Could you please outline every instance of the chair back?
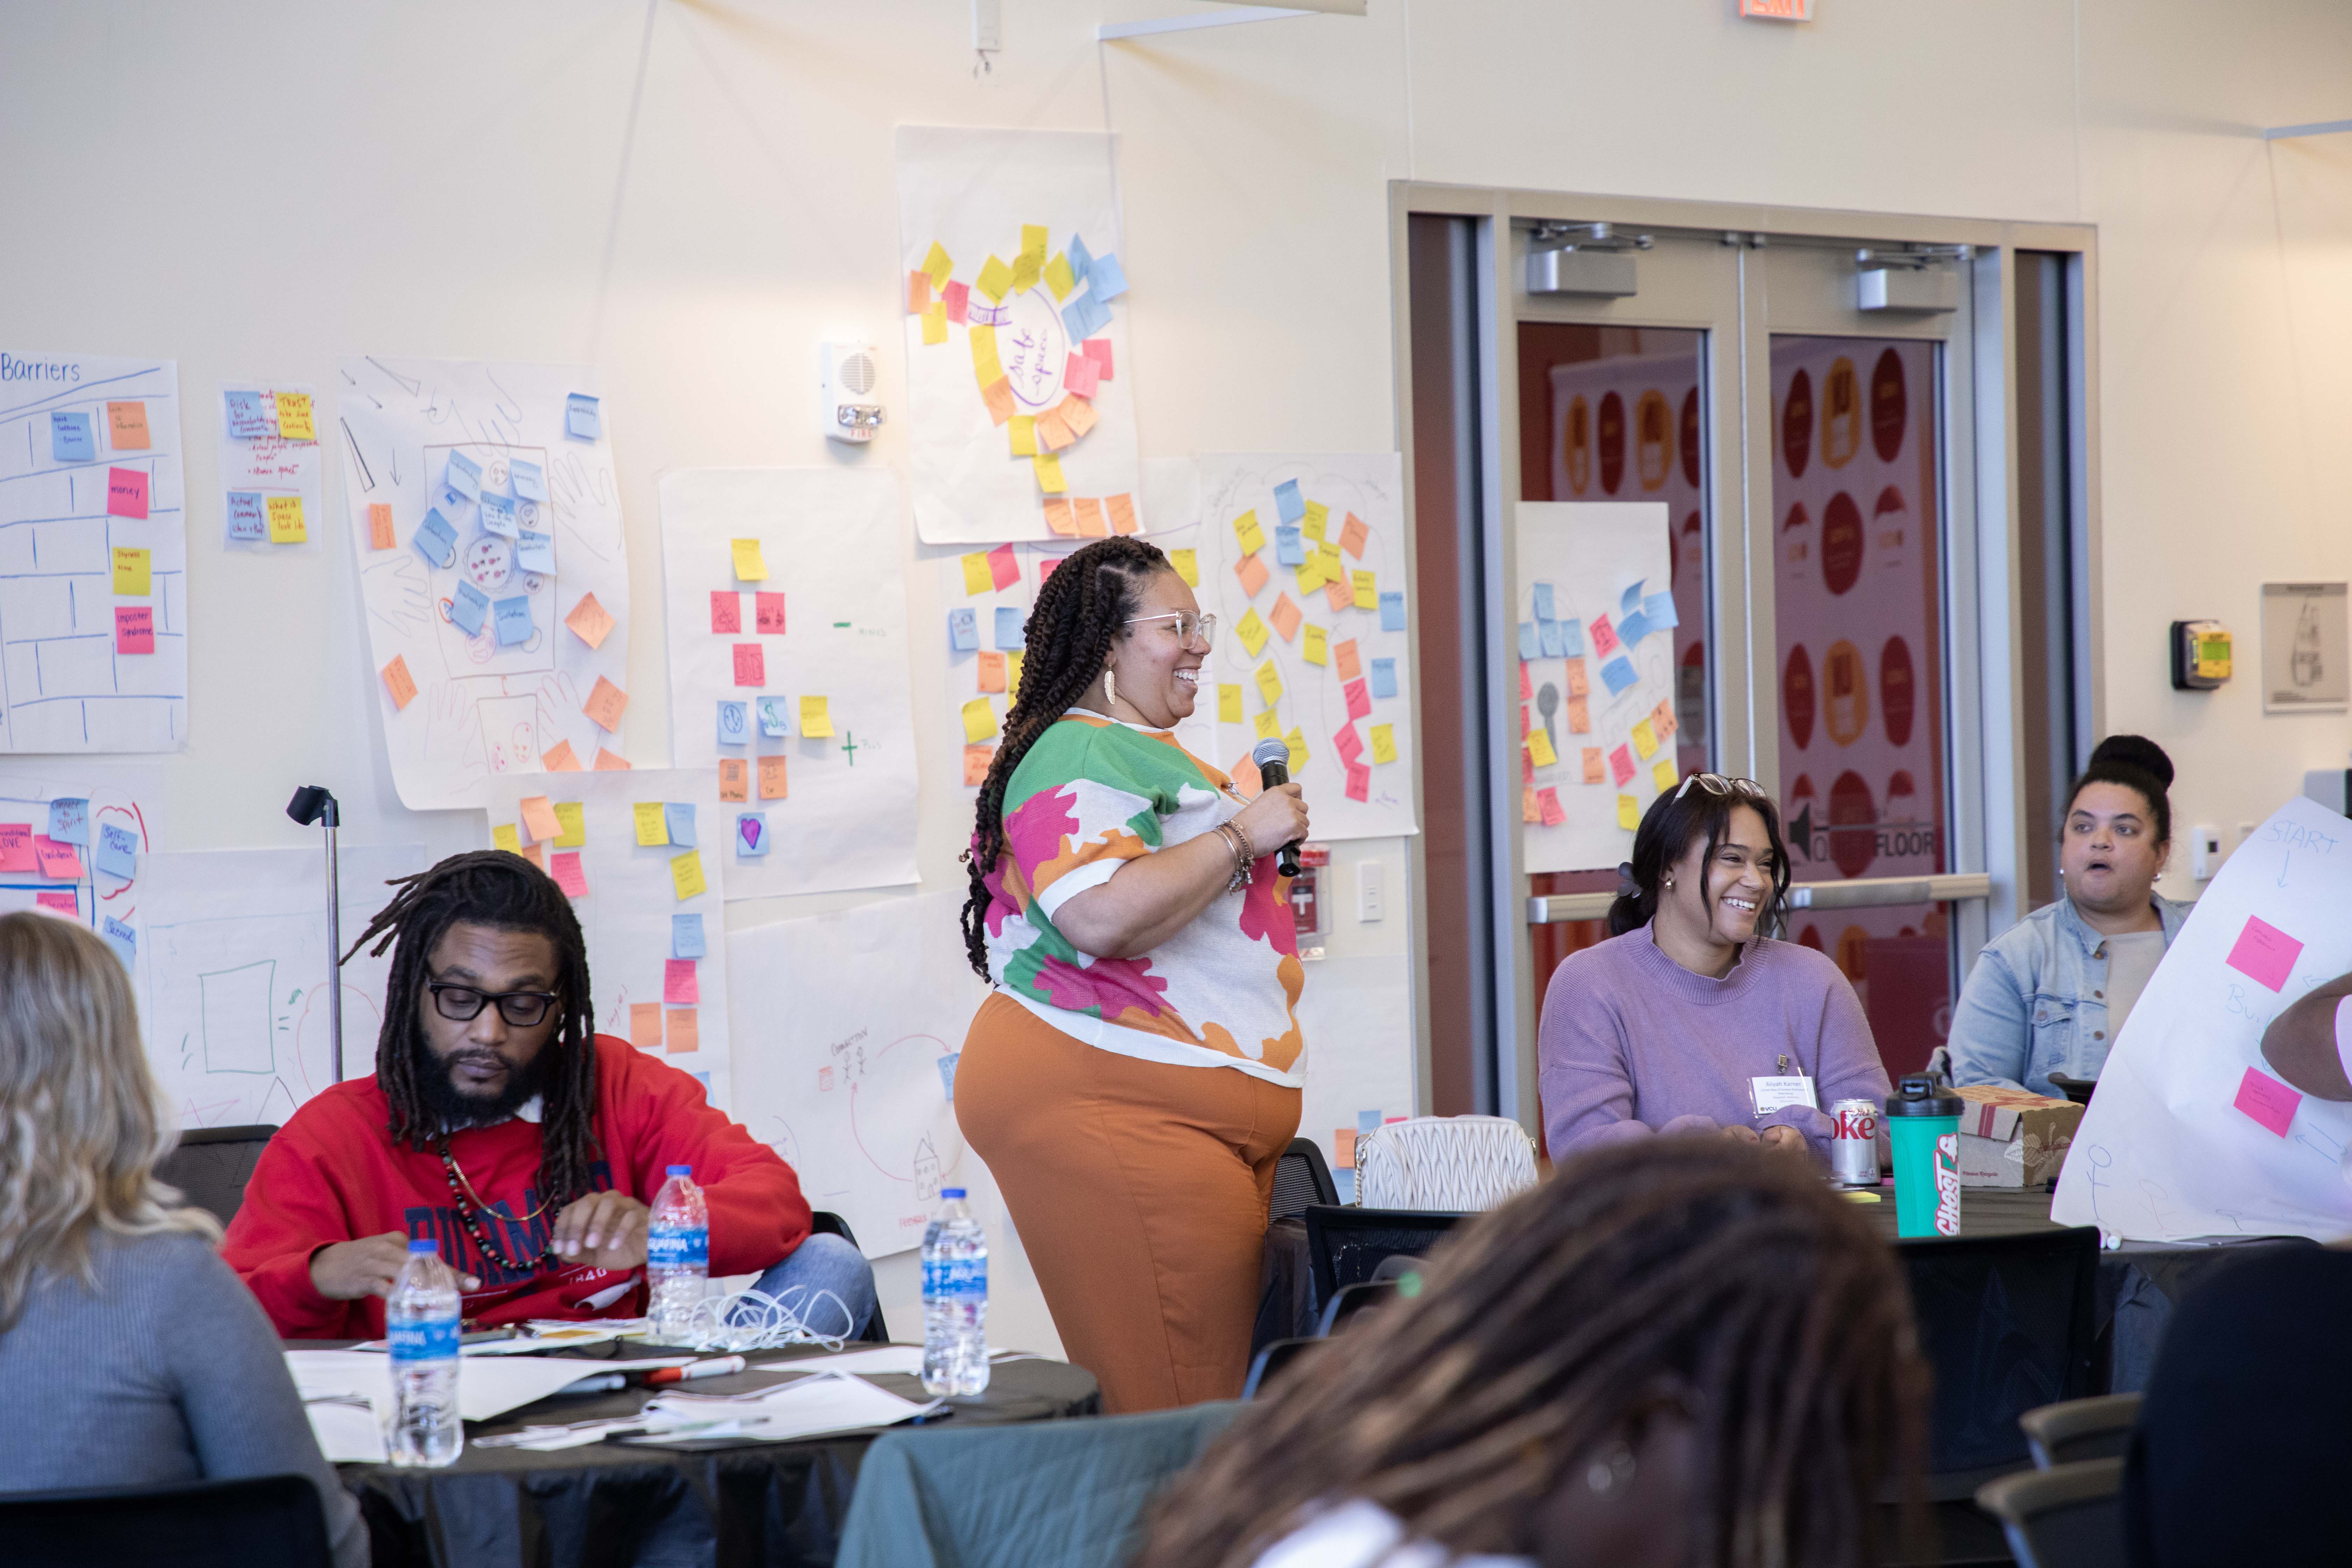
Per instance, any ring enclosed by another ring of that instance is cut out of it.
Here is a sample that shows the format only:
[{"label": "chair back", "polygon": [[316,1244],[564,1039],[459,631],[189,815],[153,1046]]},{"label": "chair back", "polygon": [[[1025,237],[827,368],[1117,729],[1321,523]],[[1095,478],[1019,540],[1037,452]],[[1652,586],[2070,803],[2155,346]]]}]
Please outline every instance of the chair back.
[{"label": "chair back", "polygon": [[1270,1206],[1269,1222],[1297,1216],[1312,1204],[1336,1205],[1339,1200],[1335,1182],[1319,1146],[1310,1138],[1294,1137],[1277,1163]]},{"label": "chair back", "polygon": [[2124,1457],[2144,1398],[2137,1393],[2093,1396],[2041,1406],[2024,1413],[2019,1419],[2036,1466],[2042,1469],[2089,1459]]},{"label": "chair back", "polygon": [[2076,1462],[2006,1477],[1985,1484],[1975,1494],[1979,1507],[1999,1519],[2020,1568],[2122,1568],[2127,1561],[2122,1514],[2123,1459],[2112,1458]]},{"label": "chair back", "polygon": [[1317,1302],[1328,1302],[1343,1286],[1368,1281],[1386,1258],[1402,1254],[1425,1256],[1465,1215],[1454,1213],[1378,1209],[1331,1205],[1310,1205],[1305,1212],[1309,1257],[1315,1278]]},{"label": "chair back", "polygon": [[[839,1215],[827,1211],[812,1211],[812,1233],[835,1235],[854,1247],[858,1245],[853,1231],[846,1221]],[[868,1323],[857,1342],[869,1343],[887,1343],[889,1339],[882,1308],[877,1300]]]},{"label": "chair back", "polygon": [[1093,1568],[1132,1562],[1142,1545],[1151,1502],[1244,1408],[1224,1401],[1143,1415],[952,1429],[896,1429],[883,1434],[866,1453],[844,1524],[837,1568],[906,1568],[908,1564],[952,1565],[956,1568]]},{"label": "chair back", "polygon": [[1454,1117],[1422,1117],[1388,1124],[1358,1138],[1355,1147],[1355,1201],[1360,1206],[1471,1213],[1486,1208],[1537,1183],[1536,1152],[1531,1139],[1517,1122],[1502,1117],[1465,1115]]},{"label": "chair back", "polygon": [[1327,1302],[1321,1314],[1318,1328],[1319,1337],[1328,1338],[1359,1313],[1391,1300],[1398,1292],[1393,1280],[1373,1280],[1342,1286]]},{"label": "chair back", "polygon": [[191,1205],[208,1211],[225,1226],[234,1218],[257,1161],[278,1128],[260,1124],[186,1129],[173,1150],[156,1163],[155,1178],[181,1191]]},{"label": "chair back", "polygon": [[0,1559],[15,1568],[330,1568],[331,1556],[323,1504],[315,1484],[304,1475],[284,1475],[179,1484],[0,1497]]},{"label": "chair back", "polygon": [[1255,1400],[1288,1369],[1306,1359],[1306,1353],[1325,1343],[1325,1339],[1319,1338],[1289,1338],[1274,1341],[1260,1349],[1253,1359],[1241,1397],[1244,1403]]}]

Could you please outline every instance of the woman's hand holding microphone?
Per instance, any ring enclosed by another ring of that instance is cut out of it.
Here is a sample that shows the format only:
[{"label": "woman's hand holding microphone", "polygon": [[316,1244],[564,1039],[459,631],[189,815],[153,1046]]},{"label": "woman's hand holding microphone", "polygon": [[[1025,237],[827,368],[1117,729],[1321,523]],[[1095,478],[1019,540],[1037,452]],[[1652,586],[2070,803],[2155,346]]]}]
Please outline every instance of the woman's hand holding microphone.
[{"label": "woman's hand holding microphone", "polygon": [[1308,813],[1300,785],[1292,782],[1264,790],[1232,820],[1245,836],[1259,858],[1277,852],[1285,844],[1305,840],[1309,835]]}]

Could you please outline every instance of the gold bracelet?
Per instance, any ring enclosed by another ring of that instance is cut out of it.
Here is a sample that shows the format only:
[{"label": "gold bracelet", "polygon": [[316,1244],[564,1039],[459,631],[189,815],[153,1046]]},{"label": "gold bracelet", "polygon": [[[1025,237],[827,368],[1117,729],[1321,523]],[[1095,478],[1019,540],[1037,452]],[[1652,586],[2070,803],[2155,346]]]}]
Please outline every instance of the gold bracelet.
[{"label": "gold bracelet", "polygon": [[1254,871],[1251,858],[1245,856],[1246,837],[1229,824],[1217,824],[1214,828],[1227,843],[1234,858],[1234,868],[1224,889],[1228,893],[1246,885],[1251,881]]},{"label": "gold bracelet", "polygon": [[1240,828],[1237,820],[1229,820],[1223,826],[1228,827],[1238,837],[1241,847],[1247,860],[1254,862],[1257,857],[1254,843],[1244,829]]}]

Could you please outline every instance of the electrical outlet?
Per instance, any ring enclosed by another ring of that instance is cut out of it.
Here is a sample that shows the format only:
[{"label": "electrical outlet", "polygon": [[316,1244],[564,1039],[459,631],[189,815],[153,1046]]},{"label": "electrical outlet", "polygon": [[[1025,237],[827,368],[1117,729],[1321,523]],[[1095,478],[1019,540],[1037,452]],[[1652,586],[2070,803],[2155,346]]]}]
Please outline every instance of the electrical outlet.
[{"label": "electrical outlet", "polygon": [[1384,862],[1375,859],[1365,861],[1359,866],[1357,874],[1358,918],[1360,923],[1374,923],[1382,920],[1384,899]]}]

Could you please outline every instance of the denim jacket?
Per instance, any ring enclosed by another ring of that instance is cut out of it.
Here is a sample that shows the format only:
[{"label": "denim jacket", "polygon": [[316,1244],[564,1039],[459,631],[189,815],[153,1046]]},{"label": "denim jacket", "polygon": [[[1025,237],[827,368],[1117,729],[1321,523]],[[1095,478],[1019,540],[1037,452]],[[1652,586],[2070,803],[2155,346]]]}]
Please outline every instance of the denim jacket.
[{"label": "denim jacket", "polygon": [[[2056,1097],[2060,1091],[2048,1081],[2052,1071],[2087,1080],[2098,1077],[2113,1042],[2105,994],[2109,967],[2105,939],[2079,917],[2069,897],[2063,897],[2032,913],[1982,950],[1962,989],[1948,1042],[1955,1085],[1994,1085]],[[2168,950],[2192,904],[2151,896]]]}]

